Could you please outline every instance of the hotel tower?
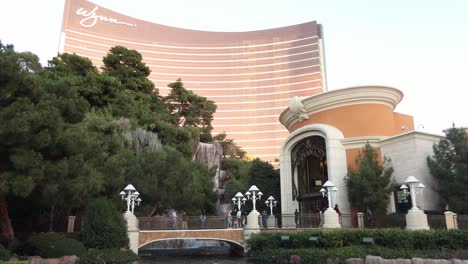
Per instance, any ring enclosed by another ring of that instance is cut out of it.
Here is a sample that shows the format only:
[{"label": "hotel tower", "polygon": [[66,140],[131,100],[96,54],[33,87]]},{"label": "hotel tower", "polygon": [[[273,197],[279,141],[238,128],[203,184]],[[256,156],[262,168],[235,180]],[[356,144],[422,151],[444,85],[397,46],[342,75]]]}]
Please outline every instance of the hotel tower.
[{"label": "hotel tower", "polygon": [[119,45],[139,51],[142,55],[144,61],[151,69],[150,78],[163,96],[171,92],[167,85],[181,77],[185,88],[214,101],[218,107],[213,120],[213,134],[225,133],[250,155],[269,161],[275,161],[279,156],[281,144],[288,135],[288,131],[279,121],[279,114],[287,108],[293,96],[306,97],[326,91],[325,73],[321,24],[311,22],[278,28],[245,32],[213,32],[176,28],[144,21],[115,12],[84,0],[66,0],[60,45],[60,52],[74,53],[87,57],[98,67],[102,65],[102,59],[111,47]]}]

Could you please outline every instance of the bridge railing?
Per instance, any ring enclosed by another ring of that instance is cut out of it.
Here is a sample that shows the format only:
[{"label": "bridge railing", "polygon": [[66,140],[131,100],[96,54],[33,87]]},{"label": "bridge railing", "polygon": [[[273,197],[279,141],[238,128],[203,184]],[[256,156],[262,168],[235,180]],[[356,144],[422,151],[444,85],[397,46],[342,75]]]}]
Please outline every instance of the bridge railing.
[{"label": "bridge railing", "polygon": [[[309,214],[302,214],[298,215],[292,214],[278,214],[274,215],[275,225],[276,228],[280,228],[284,227],[291,228],[321,228],[323,224],[323,214],[317,213],[311,213]],[[339,214],[339,220],[342,227],[351,228],[352,226],[352,214]],[[269,227],[268,219],[266,219],[262,216],[259,216],[259,225],[262,227]]]},{"label": "bridge railing", "polygon": [[226,219],[222,217],[212,216],[207,216],[205,220],[201,220],[199,216],[190,216],[185,219],[178,217],[174,220],[173,218],[166,216],[157,216],[153,217],[138,217],[140,230],[183,230],[190,229],[188,230],[201,229],[222,229],[227,228],[227,223]]}]

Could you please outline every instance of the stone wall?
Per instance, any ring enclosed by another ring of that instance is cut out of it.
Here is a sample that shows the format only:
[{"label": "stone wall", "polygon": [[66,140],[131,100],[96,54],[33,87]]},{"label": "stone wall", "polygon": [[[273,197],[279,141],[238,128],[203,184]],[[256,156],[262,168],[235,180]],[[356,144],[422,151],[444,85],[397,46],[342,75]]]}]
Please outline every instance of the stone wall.
[{"label": "stone wall", "polygon": [[352,264],[468,264],[468,260],[452,259],[448,260],[442,259],[424,259],[420,258],[404,259],[384,259],[380,257],[376,256],[368,256],[364,259],[356,258],[347,259],[345,263]]}]

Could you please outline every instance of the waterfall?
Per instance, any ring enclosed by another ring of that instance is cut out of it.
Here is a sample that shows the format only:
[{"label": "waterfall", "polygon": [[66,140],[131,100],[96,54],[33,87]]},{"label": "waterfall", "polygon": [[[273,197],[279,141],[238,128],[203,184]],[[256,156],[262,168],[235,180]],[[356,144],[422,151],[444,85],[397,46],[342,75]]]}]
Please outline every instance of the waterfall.
[{"label": "waterfall", "polygon": [[207,165],[209,169],[210,169],[216,166],[216,172],[213,178],[213,191],[217,191],[220,187],[221,169],[221,163],[223,156],[223,150],[221,144],[217,142],[211,143],[207,143],[199,142],[195,150],[193,157],[193,161]]},{"label": "waterfall", "polygon": [[126,131],[123,133],[124,143],[126,147],[132,148],[138,155],[142,151],[154,152],[162,146],[157,134],[140,128],[130,131]]},{"label": "waterfall", "polygon": [[167,240],[154,241],[148,244],[143,248],[148,249],[154,248],[161,249],[174,249],[191,248],[210,247],[225,246],[229,246],[229,244],[225,242],[220,240],[200,239],[171,239]]}]

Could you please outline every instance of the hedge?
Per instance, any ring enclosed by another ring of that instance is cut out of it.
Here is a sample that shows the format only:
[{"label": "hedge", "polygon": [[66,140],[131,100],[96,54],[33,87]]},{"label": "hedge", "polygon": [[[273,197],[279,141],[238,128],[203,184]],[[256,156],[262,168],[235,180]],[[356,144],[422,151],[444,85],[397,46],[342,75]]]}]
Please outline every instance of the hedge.
[{"label": "hedge", "polygon": [[0,261],[8,261],[10,257],[11,253],[11,252],[3,247],[4,246],[0,244]]},{"label": "hedge", "polygon": [[86,249],[83,244],[83,243],[77,240],[65,237],[63,234],[53,233],[48,233],[36,236],[31,238],[25,243],[24,247],[25,254],[30,255],[37,255],[43,258],[58,258],[63,256],[72,255],[76,255],[78,256],[85,253]]},{"label": "hedge", "polygon": [[[397,249],[420,250],[436,250],[441,248],[455,250],[464,249],[468,249],[468,231],[458,230],[423,230],[413,231],[397,229],[351,229],[329,230],[320,229],[293,233],[285,233],[281,232],[273,233],[262,233],[253,235],[247,242],[250,251],[263,251],[268,249],[289,248],[295,248],[293,249],[312,247],[309,237],[318,237],[318,244],[313,247],[326,248],[334,248],[345,247],[363,244],[362,239],[365,237],[373,237],[376,245],[389,248]],[[288,236],[290,240],[285,243],[281,242],[281,236]]]},{"label": "hedge", "polygon": [[87,253],[81,256],[80,257],[79,264],[125,264],[130,263],[137,260],[137,255],[132,252],[132,251],[113,248],[109,249],[89,249]]},{"label": "hedge", "polygon": [[337,248],[312,248],[290,249],[270,249],[263,251],[248,252],[249,260],[250,261],[261,264],[288,263],[291,255],[300,255],[302,264],[313,263],[328,263],[326,260],[330,258],[335,260],[339,263],[346,263],[346,259],[351,258],[364,258],[369,255],[380,256],[386,259],[406,258],[410,259],[414,257],[440,259],[449,259],[457,257],[458,251],[445,249],[437,250],[432,249],[430,250],[393,249],[379,246],[366,246],[361,245],[357,246],[349,246]]}]

